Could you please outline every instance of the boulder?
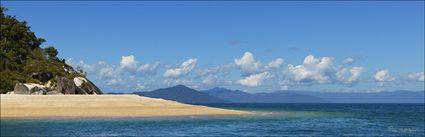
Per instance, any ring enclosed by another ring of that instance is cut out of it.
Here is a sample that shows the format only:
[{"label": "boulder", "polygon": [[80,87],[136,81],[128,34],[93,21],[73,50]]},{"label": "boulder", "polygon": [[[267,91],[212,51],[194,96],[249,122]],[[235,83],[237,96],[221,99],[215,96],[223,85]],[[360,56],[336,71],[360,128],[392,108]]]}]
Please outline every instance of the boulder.
[{"label": "boulder", "polygon": [[85,90],[80,87],[76,87],[76,94],[88,94]]},{"label": "boulder", "polygon": [[24,94],[29,95],[31,93],[30,90],[25,84],[21,83],[17,83],[14,88],[13,94]]},{"label": "boulder", "polygon": [[77,87],[81,87],[82,84],[88,81],[84,78],[82,77],[75,77],[73,80],[75,84]]},{"label": "boulder", "polygon": [[72,80],[74,81],[72,81],[65,77],[60,77],[56,78],[56,86],[49,81],[44,85],[37,84],[33,83],[19,83],[15,85],[14,91],[10,92],[10,94],[16,94],[35,95],[51,95],[72,94],[102,94],[102,91],[97,87],[90,81],[83,77],[77,77]]},{"label": "boulder", "polygon": [[73,80],[76,86],[77,86],[77,91],[78,89],[79,94],[102,94],[102,91],[90,81],[86,79],[83,77],[75,77]]},{"label": "boulder", "polygon": [[76,92],[76,87],[73,81],[72,81],[65,77],[61,77],[57,79],[57,84],[55,88],[55,90],[61,92],[59,93],[68,94],[75,94]]},{"label": "boulder", "polygon": [[14,89],[13,94],[19,94],[34,95],[32,94],[38,95],[42,95],[46,93],[48,89],[45,86],[37,84],[31,83],[20,83],[16,84]]},{"label": "boulder", "polygon": [[101,90],[95,85],[90,81],[86,81],[88,82],[83,83],[81,87],[82,88],[86,90],[88,92],[86,93],[93,94],[103,94]]}]

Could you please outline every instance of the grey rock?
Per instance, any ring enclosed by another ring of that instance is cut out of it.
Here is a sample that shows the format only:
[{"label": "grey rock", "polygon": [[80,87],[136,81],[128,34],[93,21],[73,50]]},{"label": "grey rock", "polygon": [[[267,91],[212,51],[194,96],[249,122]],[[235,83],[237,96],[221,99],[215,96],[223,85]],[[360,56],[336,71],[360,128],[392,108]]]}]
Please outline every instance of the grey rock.
[{"label": "grey rock", "polygon": [[61,92],[59,93],[68,94],[75,94],[76,92],[76,87],[73,81],[70,80],[65,77],[61,77],[57,79],[57,87],[56,85],[55,90]]},{"label": "grey rock", "polygon": [[26,87],[23,83],[19,83],[15,85],[13,93],[16,94],[24,94],[28,95],[31,94],[31,93],[27,86]]},{"label": "grey rock", "polygon": [[73,80],[74,82],[77,87],[77,93],[80,94],[102,94],[102,91],[90,81],[83,77],[75,77]]},{"label": "grey rock", "polygon": [[103,94],[101,90],[90,81],[88,79],[87,82],[82,83],[81,88],[85,90],[87,92],[85,93],[92,94]]},{"label": "grey rock", "polygon": [[89,94],[85,91],[87,90],[85,90],[80,87],[76,87],[76,94]]},{"label": "grey rock", "polygon": [[30,94],[33,95],[45,95],[47,91],[47,89],[38,87],[32,87],[34,88],[30,89]]}]

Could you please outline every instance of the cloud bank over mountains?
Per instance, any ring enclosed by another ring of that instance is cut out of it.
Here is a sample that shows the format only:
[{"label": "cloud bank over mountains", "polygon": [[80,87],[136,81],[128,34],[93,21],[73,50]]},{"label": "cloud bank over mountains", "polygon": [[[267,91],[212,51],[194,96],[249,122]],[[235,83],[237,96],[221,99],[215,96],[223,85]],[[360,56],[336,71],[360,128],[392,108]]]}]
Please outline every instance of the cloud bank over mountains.
[{"label": "cloud bank over mountains", "polygon": [[250,52],[244,52],[241,57],[237,58],[227,64],[217,65],[203,65],[201,60],[194,58],[187,59],[178,64],[164,64],[160,62],[145,63],[137,59],[135,55],[128,55],[122,56],[119,63],[109,63],[102,61],[92,64],[81,61],[76,62],[72,59],[68,59],[67,63],[83,70],[87,72],[89,77],[96,77],[96,83],[106,88],[124,90],[128,92],[139,90],[148,90],[181,84],[198,89],[205,89],[215,87],[227,87],[242,88],[247,91],[253,90],[254,91],[266,91],[296,89],[302,87],[311,87],[317,85],[327,85],[344,87],[348,89],[356,90],[358,84],[362,82],[367,83],[376,83],[374,87],[370,87],[370,89],[381,89],[379,91],[386,87],[387,83],[404,81],[417,82],[424,82],[424,72],[413,72],[403,75],[392,75],[388,69],[370,70],[364,67],[355,65],[357,61],[353,57],[348,57],[338,64],[333,57],[317,57],[313,55],[307,55],[300,64],[296,64],[286,63],[285,59],[280,57],[276,58],[264,63],[255,59],[254,54]]}]

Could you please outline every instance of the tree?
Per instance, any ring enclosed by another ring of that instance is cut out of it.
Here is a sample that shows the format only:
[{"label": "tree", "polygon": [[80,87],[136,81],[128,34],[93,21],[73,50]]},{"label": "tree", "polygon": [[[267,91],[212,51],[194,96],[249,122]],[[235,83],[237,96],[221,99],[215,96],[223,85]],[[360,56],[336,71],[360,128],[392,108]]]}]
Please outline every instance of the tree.
[{"label": "tree", "polygon": [[44,49],[44,52],[47,54],[49,59],[57,59],[57,57],[55,57],[59,54],[58,53],[57,49],[51,46],[49,47]]}]

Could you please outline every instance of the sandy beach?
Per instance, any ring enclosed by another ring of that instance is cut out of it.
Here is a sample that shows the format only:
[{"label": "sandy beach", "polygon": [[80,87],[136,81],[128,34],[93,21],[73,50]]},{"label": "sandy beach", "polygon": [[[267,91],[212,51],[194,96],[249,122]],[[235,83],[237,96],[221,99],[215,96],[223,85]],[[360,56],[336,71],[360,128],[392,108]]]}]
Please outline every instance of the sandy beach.
[{"label": "sandy beach", "polygon": [[249,112],[215,108],[203,106],[185,104],[173,101],[138,96],[136,95],[1,95],[1,118],[37,117],[152,117],[175,116],[207,115],[242,115],[253,114]]}]

